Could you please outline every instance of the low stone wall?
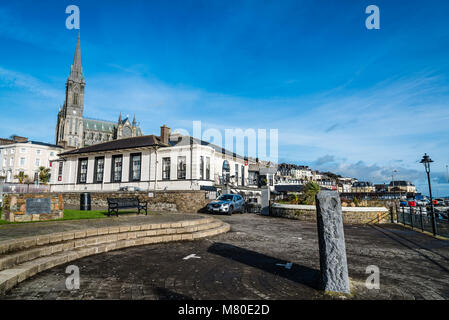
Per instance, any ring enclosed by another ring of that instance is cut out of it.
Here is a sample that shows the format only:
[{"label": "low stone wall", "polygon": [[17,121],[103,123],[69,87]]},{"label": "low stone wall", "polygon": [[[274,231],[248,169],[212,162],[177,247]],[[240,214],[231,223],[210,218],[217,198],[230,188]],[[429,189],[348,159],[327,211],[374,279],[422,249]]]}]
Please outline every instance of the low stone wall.
[{"label": "low stone wall", "polygon": [[[12,222],[34,221],[58,219],[63,218],[64,205],[63,196],[59,194],[42,193],[38,194],[16,193],[18,194],[5,194],[3,200],[3,205],[2,209],[3,219]],[[50,204],[47,212],[32,210],[32,208],[27,208],[27,199],[40,199],[44,201],[48,199]]]},{"label": "low stone wall", "polygon": [[[343,220],[344,224],[355,224],[378,223],[386,223],[390,222],[390,217],[389,210],[384,207],[342,207]],[[305,221],[316,222],[316,207],[311,205],[292,205],[276,204],[277,203],[271,205],[270,215],[272,216],[281,217]]]},{"label": "low stone wall", "polygon": [[[152,191],[148,192],[91,192],[91,205],[93,210],[100,210],[107,209],[107,198],[117,198],[138,197],[143,200],[148,201],[148,210],[153,211],[175,212],[186,213],[195,213],[202,212],[209,202],[210,200],[206,199],[206,191]],[[79,209],[80,205],[80,198],[81,192],[73,192],[69,193],[62,193],[66,207],[67,208]]]}]

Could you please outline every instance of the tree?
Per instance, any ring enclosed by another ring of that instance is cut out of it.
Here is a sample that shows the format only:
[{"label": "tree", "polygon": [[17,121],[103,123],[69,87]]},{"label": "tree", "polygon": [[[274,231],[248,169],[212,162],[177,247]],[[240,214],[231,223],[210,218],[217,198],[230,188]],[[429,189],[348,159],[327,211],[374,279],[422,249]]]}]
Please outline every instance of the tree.
[{"label": "tree", "polygon": [[27,175],[22,171],[20,171],[19,174],[15,175],[14,178],[19,180],[19,184],[23,184],[24,183],[27,178],[28,180],[28,175]]},{"label": "tree", "polygon": [[312,181],[307,183],[304,187],[303,193],[300,198],[300,200],[301,204],[310,205],[311,205],[315,204],[315,198],[316,194],[320,191],[320,186],[316,183]]},{"label": "tree", "polygon": [[39,168],[39,181],[44,184],[47,184],[50,178],[50,169],[42,166],[40,167]]}]

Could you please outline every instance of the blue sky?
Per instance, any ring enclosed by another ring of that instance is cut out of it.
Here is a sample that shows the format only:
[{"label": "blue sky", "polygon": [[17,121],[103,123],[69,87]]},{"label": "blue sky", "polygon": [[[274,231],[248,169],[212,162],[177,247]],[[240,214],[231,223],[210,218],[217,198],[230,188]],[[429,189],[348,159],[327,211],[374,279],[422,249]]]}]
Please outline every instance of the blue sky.
[{"label": "blue sky", "polygon": [[[449,195],[446,167],[449,162],[449,29],[448,21],[449,2],[437,0],[421,1],[365,1],[361,0],[325,1],[186,1],[21,1],[0,3],[0,137],[7,137],[14,133],[45,142],[53,142],[58,108],[64,102],[64,88],[74,53],[77,31],[65,29],[66,7],[71,4],[78,5],[81,11],[82,62],[86,81],[85,116],[115,121],[120,111],[136,116],[145,134],[158,133],[160,124],[191,130],[193,121],[201,121],[204,128],[279,129],[279,160],[302,164],[378,183],[390,181],[393,169],[399,171],[395,179],[407,179],[416,183],[420,191],[426,192],[425,173],[418,161],[426,151],[435,161],[432,167],[435,196]],[[380,7],[381,30],[365,29],[365,9],[370,3]]]}]

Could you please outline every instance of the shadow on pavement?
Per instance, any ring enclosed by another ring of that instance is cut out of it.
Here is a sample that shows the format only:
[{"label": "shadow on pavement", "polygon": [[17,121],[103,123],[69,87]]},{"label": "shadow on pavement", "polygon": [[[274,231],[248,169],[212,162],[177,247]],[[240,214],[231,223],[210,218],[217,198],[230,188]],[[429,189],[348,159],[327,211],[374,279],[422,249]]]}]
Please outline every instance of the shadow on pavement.
[{"label": "shadow on pavement", "polygon": [[208,252],[221,256],[270,273],[307,286],[313,289],[319,290],[320,276],[320,271],[309,267],[293,264],[290,270],[283,267],[276,264],[284,264],[288,262],[283,260],[239,247],[224,243],[215,243],[208,248]]}]

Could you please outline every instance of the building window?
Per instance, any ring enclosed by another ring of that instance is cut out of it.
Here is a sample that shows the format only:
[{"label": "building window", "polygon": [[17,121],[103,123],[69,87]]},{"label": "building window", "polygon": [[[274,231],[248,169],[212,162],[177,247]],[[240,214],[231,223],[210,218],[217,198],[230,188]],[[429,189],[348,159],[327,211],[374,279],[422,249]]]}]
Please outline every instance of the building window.
[{"label": "building window", "polygon": [[63,167],[63,162],[61,161],[59,162],[58,175],[58,181],[62,181]]},{"label": "building window", "polygon": [[141,177],[141,153],[137,153],[139,154],[131,154],[130,157],[130,176],[129,180],[132,181],[140,181]]},{"label": "building window", "polygon": [[87,181],[88,160],[87,158],[86,158],[84,159],[79,159],[78,174],[78,183],[83,184],[85,184]]},{"label": "building window", "polygon": [[112,166],[112,175],[111,173],[112,178],[112,182],[121,182],[122,176],[122,155],[115,155],[117,156],[113,156],[112,161],[113,165]]},{"label": "building window", "polygon": [[26,153],[26,148],[21,148],[20,151],[20,153],[23,153],[21,154]]},{"label": "building window", "polygon": [[200,156],[200,180],[204,180],[204,157],[202,156]]},{"label": "building window", "polygon": [[170,170],[171,162],[170,158],[163,158],[162,161],[162,180],[170,180]]},{"label": "building window", "polygon": [[206,157],[206,180],[210,180],[210,157]]},{"label": "building window", "polygon": [[239,165],[237,164],[235,164],[235,182],[237,186],[239,183]]},{"label": "building window", "polygon": [[229,182],[230,174],[230,168],[229,163],[226,159],[223,163],[222,170],[222,184],[227,184]]},{"label": "building window", "polygon": [[243,166],[241,166],[241,185],[244,186],[245,184],[245,167]]},{"label": "building window", "polygon": [[14,158],[10,158],[10,166],[13,166],[14,162]]},{"label": "building window", "polygon": [[41,162],[39,158],[38,158],[36,159],[35,160],[35,166],[38,167],[40,166]]},{"label": "building window", "polygon": [[25,166],[25,158],[20,158],[20,166],[23,166],[21,167]]},{"label": "building window", "polygon": [[104,157],[98,157],[96,158],[95,159],[95,164],[94,179],[94,183],[101,183],[103,182],[104,170],[104,164],[105,160]]},{"label": "building window", "polygon": [[79,94],[75,93],[73,95],[73,103],[74,105],[78,105],[78,95]]},{"label": "building window", "polygon": [[180,156],[178,157],[177,174],[177,179],[183,180],[186,179],[186,157],[184,156]]}]

